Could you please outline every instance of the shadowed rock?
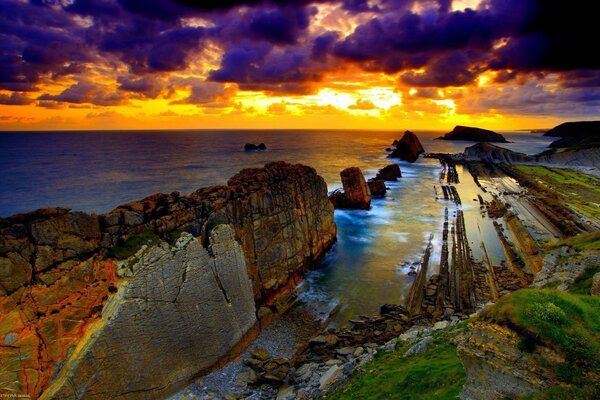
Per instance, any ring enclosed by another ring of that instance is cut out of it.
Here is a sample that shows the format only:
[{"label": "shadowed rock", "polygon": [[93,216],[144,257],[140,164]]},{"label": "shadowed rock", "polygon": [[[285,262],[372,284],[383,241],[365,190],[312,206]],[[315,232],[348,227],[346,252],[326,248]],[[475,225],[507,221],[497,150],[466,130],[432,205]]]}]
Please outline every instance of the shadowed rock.
[{"label": "shadowed rock", "polygon": [[370,179],[367,183],[372,196],[373,197],[383,197],[386,193],[387,189],[383,180],[379,179]]},{"label": "shadowed rock", "polygon": [[367,183],[359,167],[351,167],[345,169],[340,173],[343,186],[343,192],[339,191],[339,190],[332,193],[329,198],[335,208],[360,209],[370,209],[371,194]]},{"label": "shadowed rock", "polygon": [[462,140],[466,141],[489,142],[498,142],[507,143],[508,141],[501,135],[495,132],[489,130],[473,127],[462,126],[458,125],[450,132],[441,137],[436,138],[442,140]]},{"label": "shadowed rock", "polygon": [[258,145],[250,143],[247,143],[246,145],[245,143],[244,150],[247,151],[266,150],[267,148],[265,144],[263,143],[258,144]]},{"label": "shadowed rock", "polygon": [[413,132],[409,131],[405,131],[403,137],[398,141],[394,141],[395,148],[392,152],[388,157],[391,158],[398,158],[410,162],[415,162],[418,158],[421,153],[424,153],[424,150],[417,136]]},{"label": "shadowed rock", "polygon": [[395,164],[390,164],[379,170],[374,180],[392,181],[396,181],[402,176],[401,171],[399,165]]},{"label": "shadowed rock", "polygon": [[553,148],[578,147],[586,146],[587,147],[600,147],[600,121],[582,121],[578,122],[569,122],[561,124],[544,133],[545,136],[562,138],[551,143],[548,147]]}]

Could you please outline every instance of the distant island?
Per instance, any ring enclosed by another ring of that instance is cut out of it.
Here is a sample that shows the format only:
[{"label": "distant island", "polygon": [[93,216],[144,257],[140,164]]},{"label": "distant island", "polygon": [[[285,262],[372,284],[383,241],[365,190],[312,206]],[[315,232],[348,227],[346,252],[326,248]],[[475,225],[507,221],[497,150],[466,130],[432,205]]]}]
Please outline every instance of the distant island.
[{"label": "distant island", "polygon": [[470,127],[458,125],[451,131],[443,136],[436,138],[442,140],[458,140],[482,142],[490,142],[509,143],[502,135],[490,130],[474,127]]}]

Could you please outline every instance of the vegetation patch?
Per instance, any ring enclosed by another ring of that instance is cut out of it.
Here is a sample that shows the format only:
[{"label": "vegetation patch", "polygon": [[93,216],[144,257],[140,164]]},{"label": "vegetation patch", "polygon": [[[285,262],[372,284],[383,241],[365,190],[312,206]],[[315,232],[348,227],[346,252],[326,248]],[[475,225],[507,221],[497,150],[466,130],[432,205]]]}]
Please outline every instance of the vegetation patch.
[{"label": "vegetation patch", "polygon": [[[555,366],[555,372],[558,379],[566,384],[562,390],[570,385],[578,386],[584,392],[597,390],[596,378],[600,372],[600,298],[589,296],[571,294],[549,289],[523,289],[503,298],[495,305],[481,312],[481,318],[510,327],[519,332],[524,337],[519,346],[522,351],[532,351],[532,339],[556,350],[564,355],[567,363]],[[539,397],[540,399],[553,397]]]},{"label": "vegetation patch", "polygon": [[343,400],[348,399],[364,399],[368,400],[385,399],[412,400],[429,399],[447,400],[458,398],[466,379],[466,374],[457,355],[456,348],[449,340],[448,336],[440,335],[435,338],[428,350],[415,356],[404,358],[403,355],[414,343],[403,345],[394,352],[378,354],[373,362],[369,363],[361,370],[355,373],[348,382],[332,394],[326,396],[327,399]]},{"label": "vegetation patch", "polygon": [[138,234],[134,234],[130,236],[121,244],[108,249],[107,250],[105,256],[112,259],[121,260],[131,257],[144,245],[152,246],[160,242],[161,238],[152,230],[146,230]]},{"label": "vegetation patch", "polygon": [[514,168],[520,172],[533,178],[546,187],[556,191],[560,199],[570,208],[598,221],[600,221],[600,208],[598,204],[600,200],[600,179],[593,176],[568,169],[526,165],[515,165]]},{"label": "vegetation patch", "polygon": [[596,273],[600,272],[600,265],[594,265],[585,269],[583,273],[574,280],[573,284],[569,287],[568,291],[571,293],[583,295],[589,295],[591,292],[593,277]]},{"label": "vegetation patch", "polygon": [[556,248],[562,246],[568,246],[573,247],[576,251],[580,252],[588,250],[600,250],[600,232],[589,233],[581,234],[555,242],[550,245],[551,248]]}]

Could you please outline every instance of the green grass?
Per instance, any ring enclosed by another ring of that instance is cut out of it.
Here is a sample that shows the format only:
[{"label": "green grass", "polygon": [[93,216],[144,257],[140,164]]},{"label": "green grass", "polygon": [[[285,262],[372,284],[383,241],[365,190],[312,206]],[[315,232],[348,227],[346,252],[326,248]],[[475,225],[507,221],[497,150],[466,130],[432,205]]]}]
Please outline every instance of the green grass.
[{"label": "green grass", "polygon": [[573,284],[569,287],[568,291],[571,293],[583,295],[589,295],[591,292],[593,277],[596,273],[600,272],[600,265],[594,265],[585,269],[583,273],[574,280]]},{"label": "green grass", "polygon": [[146,230],[140,233],[132,235],[123,243],[114,247],[107,249],[105,256],[112,259],[121,260],[128,258],[134,255],[143,245],[147,245],[151,246],[158,243],[160,241],[160,237],[152,230]]},{"label": "green grass", "polygon": [[332,394],[326,396],[327,399],[341,400],[348,399],[362,399],[367,400],[390,399],[405,400],[436,399],[441,400],[458,398],[466,378],[465,372],[457,356],[456,349],[445,336],[436,336],[427,351],[413,357],[403,358],[402,355],[411,345],[405,345],[394,352],[378,355],[374,361],[366,365],[364,369],[354,374],[349,382],[341,387]]},{"label": "green grass", "polygon": [[515,165],[514,168],[523,173],[533,178],[545,186],[556,191],[561,200],[569,207],[595,220],[600,221],[600,180],[594,176],[567,169],[525,165]]},{"label": "green grass", "polygon": [[600,250],[600,232],[594,232],[590,233],[581,234],[571,237],[555,242],[550,245],[551,248],[555,248],[566,245],[573,247],[576,251],[580,252],[588,250]]},{"label": "green grass", "polygon": [[559,381],[592,390],[595,382],[590,376],[597,376],[600,371],[600,298],[583,295],[576,295],[549,289],[523,289],[499,300],[497,304],[481,313],[482,319],[508,326],[520,333],[524,340],[523,348],[532,351],[531,345],[542,344],[555,349],[565,356],[566,363],[555,365],[555,373]]}]

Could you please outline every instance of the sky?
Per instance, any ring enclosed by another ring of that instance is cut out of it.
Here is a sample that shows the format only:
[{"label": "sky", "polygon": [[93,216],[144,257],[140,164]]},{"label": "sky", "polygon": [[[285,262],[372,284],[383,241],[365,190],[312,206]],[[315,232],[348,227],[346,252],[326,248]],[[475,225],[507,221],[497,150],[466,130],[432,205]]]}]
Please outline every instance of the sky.
[{"label": "sky", "polygon": [[596,18],[589,1],[497,0],[225,0],[215,2],[186,0],[0,0],[0,130],[107,129],[218,129],[450,129],[459,123],[498,130],[548,128],[565,121],[600,119],[600,61]]}]

